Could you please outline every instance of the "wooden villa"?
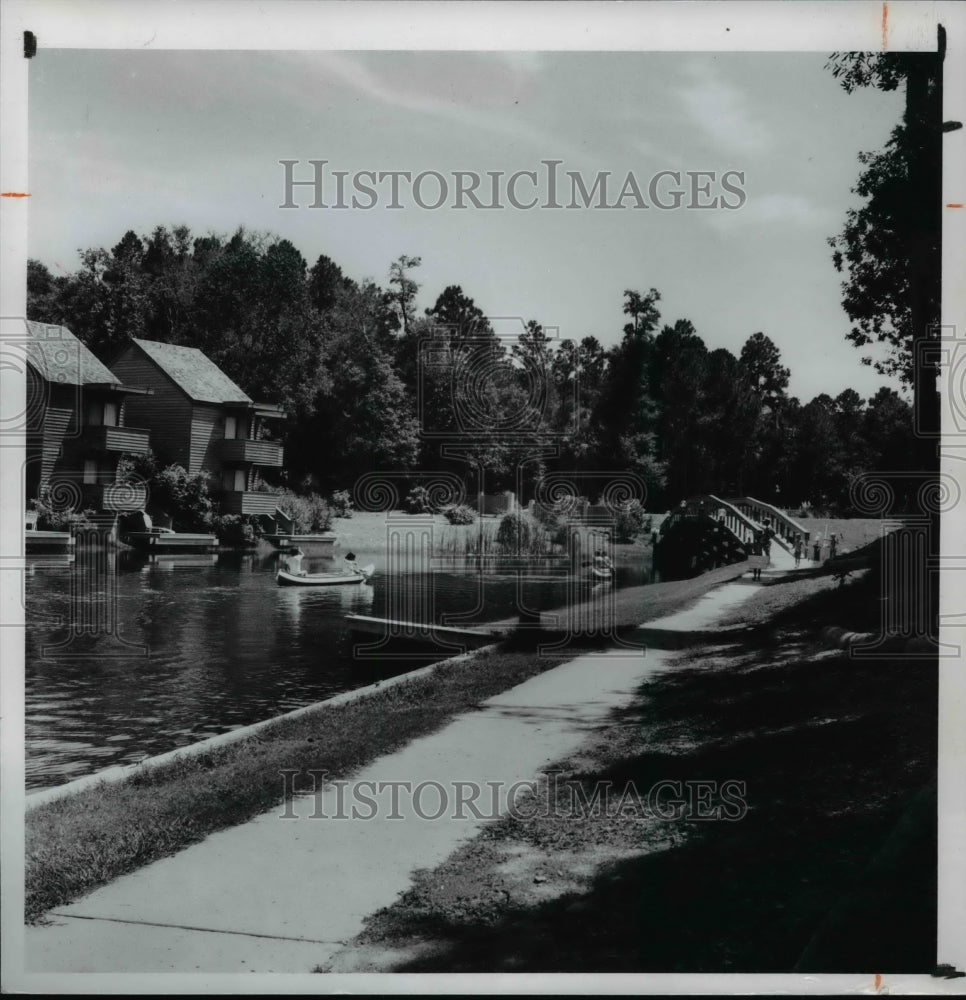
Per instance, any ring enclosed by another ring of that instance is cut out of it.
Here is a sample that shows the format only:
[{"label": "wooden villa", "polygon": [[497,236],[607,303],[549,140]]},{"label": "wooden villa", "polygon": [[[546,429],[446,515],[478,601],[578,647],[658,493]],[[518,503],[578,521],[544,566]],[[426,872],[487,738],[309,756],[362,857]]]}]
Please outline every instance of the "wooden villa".
[{"label": "wooden villa", "polygon": [[199,349],[139,339],[133,339],[111,365],[119,378],[150,388],[150,394],[131,399],[128,403],[130,418],[151,429],[151,447],[164,464],[180,464],[191,474],[210,472],[219,487],[222,513],[276,516],[276,498],[264,490],[261,469],[283,465],[283,448],[278,441],[271,439],[284,415],[279,405],[255,402]]},{"label": "wooden villa", "polygon": [[149,389],[130,386],[103,364],[64,326],[28,321],[26,355],[27,429],[26,498],[35,499],[48,486],[60,506],[104,512],[116,512],[142,509],[146,501],[145,487],[116,481],[121,456],[145,454],[149,449],[149,431],[142,425],[128,423],[130,400],[148,398]]}]

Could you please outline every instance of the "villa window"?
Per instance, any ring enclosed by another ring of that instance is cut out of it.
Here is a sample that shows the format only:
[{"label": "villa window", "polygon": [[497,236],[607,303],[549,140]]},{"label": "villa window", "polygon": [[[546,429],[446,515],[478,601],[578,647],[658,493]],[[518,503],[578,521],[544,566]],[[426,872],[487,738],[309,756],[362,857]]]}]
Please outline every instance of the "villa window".
[{"label": "villa window", "polygon": [[225,490],[243,492],[246,488],[246,473],[244,469],[233,468],[228,468],[223,471],[223,486]]},{"label": "villa window", "polygon": [[89,426],[118,426],[118,404],[113,401],[96,400],[88,404],[87,411],[87,422]]},{"label": "villa window", "polygon": [[238,421],[236,416],[225,416],[225,428],[224,437],[227,439],[237,439]]},{"label": "villa window", "polygon": [[97,483],[98,466],[96,459],[85,459],[83,470],[83,483],[88,485]]}]

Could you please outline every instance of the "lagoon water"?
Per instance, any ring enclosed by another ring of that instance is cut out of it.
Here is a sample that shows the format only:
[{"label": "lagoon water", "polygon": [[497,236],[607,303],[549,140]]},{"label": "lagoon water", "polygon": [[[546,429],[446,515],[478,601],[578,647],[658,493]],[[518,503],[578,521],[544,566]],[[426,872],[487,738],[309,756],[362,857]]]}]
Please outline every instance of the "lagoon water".
[{"label": "lagoon water", "polygon": [[[280,588],[274,580],[280,557],[273,552],[145,557],[126,552],[83,557],[68,565],[56,556],[29,560],[25,583],[26,619],[26,776],[28,789],[49,787],[119,764],[127,764],[300,707],[426,662],[364,655],[355,645],[374,641],[349,634],[344,618],[351,613],[454,624],[488,621],[517,615],[521,607],[534,611],[560,607],[575,598],[588,582],[577,583],[559,562],[518,565],[505,561],[485,567],[436,560],[429,568],[418,560],[397,559],[388,573],[386,556],[358,552],[359,564],[377,563],[377,574],[369,584],[316,588]],[[649,582],[648,561],[618,568],[617,587]],[[311,573],[336,568],[333,559],[305,557],[301,567]]]}]

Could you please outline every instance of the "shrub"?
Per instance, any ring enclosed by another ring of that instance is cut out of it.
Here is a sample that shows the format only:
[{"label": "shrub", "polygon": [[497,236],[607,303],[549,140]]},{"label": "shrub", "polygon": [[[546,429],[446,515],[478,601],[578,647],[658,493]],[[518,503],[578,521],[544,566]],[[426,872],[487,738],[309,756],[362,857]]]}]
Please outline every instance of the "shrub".
[{"label": "shrub", "polygon": [[518,511],[504,515],[501,519],[496,536],[497,545],[506,552],[512,552],[529,551],[534,534],[535,524]]},{"label": "shrub", "polygon": [[347,490],[338,490],[333,493],[329,501],[329,506],[331,509],[334,517],[343,518],[351,518],[354,511],[352,500],[350,494]]},{"label": "shrub", "polygon": [[219,542],[225,545],[243,545],[252,543],[261,533],[261,526],[258,520],[250,515],[243,515],[227,514],[213,516],[211,523],[211,530],[217,535]]},{"label": "shrub", "polygon": [[406,496],[403,502],[405,511],[410,514],[420,514],[435,513],[434,505],[432,504],[430,494],[427,488],[423,486],[414,486]]},{"label": "shrub", "polygon": [[476,519],[476,513],[469,507],[465,505],[451,505],[443,511],[444,515],[449,523],[455,525],[466,525],[473,524]]},{"label": "shrub", "polygon": [[206,471],[190,475],[183,466],[177,464],[161,467],[152,452],[139,456],[123,456],[119,463],[116,480],[144,481],[148,489],[148,512],[153,520],[170,521],[175,531],[199,532],[211,530],[216,504],[212,491],[212,479]]},{"label": "shrub", "polygon": [[210,530],[215,504],[210,488],[210,476],[203,472],[191,475],[182,466],[175,464],[158,470],[148,483],[150,491],[149,508],[166,513],[171,518],[174,531],[198,532]]},{"label": "shrub", "polygon": [[116,480],[120,482],[130,479],[148,482],[155,477],[160,468],[157,458],[151,450],[144,454],[135,456],[124,454],[120,459],[117,467]]},{"label": "shrub", "polygon": [[95,512],[88,509],[77,511],[72,508],[65,508],[55,505],[52,499],[50,486],[44,486],[37,498],[30,501],[30,509],[37,513],[36,530],[57,531],[69,531],[72,526],[87,524]]},{"label": "shrub", "polygon": [[616,514],[614,529],[615,533],[615,540],[619,543],[630,543],[643,535],[650,534],[652,526],[652,517],[646,513],[639,500],[634,499],[621,503]]},{"label": "shrub", "polygon": [[[554,507],[545,507],[535,502],[533,506],[533,517],[550,539],[554,545],[565,545],[567,541],[568,527],[568,518],[562,514]],[[572,504],[566,503],[560,506],[562,510],[572,510]]]},{"label": "shrub", "polygon": [[495,537],[496,547],[505,554],[534,556],[541,557],[552,553],[554,545],[566,545],[569,525],[566,519],[554,524],[552,531],[532,517],[521,512],[511,512],[501,518]]},{"label": "shrub", "polygon": [[276,498],[276,506],[295,522],[297,532],[324,532],[330,530],[334,519],[334,513],[322,496],[315,493],[298,494],[288,488],[276,487],[270,490]]}]

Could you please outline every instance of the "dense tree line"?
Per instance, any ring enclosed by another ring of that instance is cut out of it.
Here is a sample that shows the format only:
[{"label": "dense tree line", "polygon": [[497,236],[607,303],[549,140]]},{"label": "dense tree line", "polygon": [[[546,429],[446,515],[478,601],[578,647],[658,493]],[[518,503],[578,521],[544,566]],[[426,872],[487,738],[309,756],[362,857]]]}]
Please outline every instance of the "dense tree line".
[{"label": "dense tree line", "polygon": [[595,336],[555,342],[535,320],[512,337],[496,333],[484,313],[460,286],[446,287],[422,317],[415,312],[420,258],[403,256],[389,265],[387,286],[352,279],[324,254],[311,267],[288,240],[240,230],[230,237],[192,235],[186,227],[158,228],[145,237],[128,231],[113,249],[85,249],[77,272],[57,277],[36,260],[28,264],[28,315],[32,319],[66,325],[108,365],[131,336],[199,347],[253,398],[281,402],[287,413],[283,484],[329,490],[352,486],[363,473],[377,469],[416,474],[430,470],[452,470],[474,491],[483,477],[488,492],[517,488],[516,470],[525,457],[529,488],[545,471],[634,472],[648,485],[648,505],[659,510],[693,493],[746,494],[785,504],[848,507],[850,481],[863,471],[904,468],[912,447],[912,409],[895,391],[884,388],[867,401],[850,389],[833,398],[823,394],[803,405],[787,392],[789,376],[776,345],[762,332],[751,334],[737,356],[724,349],[711,350],[685,318],[662,326],[658,290],[624,292],[625,323],[620,341],[606,349]]}]

